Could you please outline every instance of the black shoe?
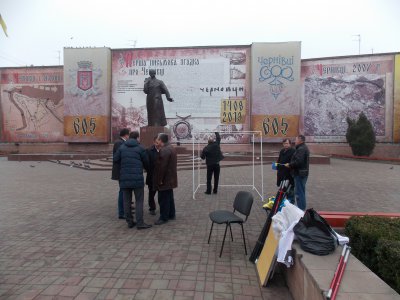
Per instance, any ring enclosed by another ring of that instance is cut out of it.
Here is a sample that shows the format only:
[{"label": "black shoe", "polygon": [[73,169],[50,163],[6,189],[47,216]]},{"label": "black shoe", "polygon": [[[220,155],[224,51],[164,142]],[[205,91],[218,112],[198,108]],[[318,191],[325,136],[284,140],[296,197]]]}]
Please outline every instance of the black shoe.
[{"label": "black shoe", "polygon": [[169,217],[169,220],[176,220],[176,216],[172,216],[174,217]]},{"label": "black shoe", "polygon": [[156,215],[156,214],[155,210],[151,210],[149,211],[150,215]]},{"label": "black shoe", "polygon": [[217,194],[217,191],[215,190],[212,192],[215,194]]},{"label": "black shoe", "polygon": [[162,225],[168,222],[169,221],[167,221],[160,219],[158,220],[153,224],[158,225]]},{"label": "black shoe", "polygon": [[141,223],[143,224],[140,224],[136,226],[138,230],[151,228],[153,226],[145,223]]},{"label": "black shoe", "polygon": [[128,227],[129,228],[133,228],[136,224],[136,222],[129,222],[127,223]]},{"label": "black shoe", "polygon": [[211,195],[211,192],[207,192],[206,190],[205,194],[210,195]]},{"label": "black shoe", "polygon": [[120,216],[117,218],[121,219],[125,219],[125,217],[124,216]]}]

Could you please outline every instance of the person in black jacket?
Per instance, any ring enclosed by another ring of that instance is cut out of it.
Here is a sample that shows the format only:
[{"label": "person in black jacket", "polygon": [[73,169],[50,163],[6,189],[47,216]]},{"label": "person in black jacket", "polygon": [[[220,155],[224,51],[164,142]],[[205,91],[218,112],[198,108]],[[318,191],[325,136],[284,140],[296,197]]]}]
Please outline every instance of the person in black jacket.
[{"label": "person in black jacket", "polygon": [[149,158],[149,170],[147,171],[146,180],[146,185],[148,185],[148,198],[149,210],[151,215],[156,215],[155,211],[156,211],[155,195],[157,192],[155,188],[154,187],[153,181],[155,165],[159,151],[160,151],[160,146],[158,142],[157,141],[157,136],[155,136],[153,140],[153,145],[147,149],[146,150],[147,153]]},{"label": "person in black jacket", "polygon": [[212,188],[211,184],[211,180],[214,173],[214,186],[213,193],[216,194],[218,190],[218,186],[220,171],[220,162],[223,158],[223,156],[220,147],[220,143],[221,139],[219,133],[215,132],[216,139],[209,138],[207,147],[206,145],[203,150],[201,154],[201,159],[206,159],[207,171],[207,188],[205,194],[211,194],[211,190]]},{"label": "person in black jacket", "polygon": [[[120,130],[120,132],[119,137],[117,141],[115,141],[113,148],[113,155],[115,154],[118,149],[129,137],[129,130],[128,128],[124,128]],[[119,189],[118,198],[118,215],[119,219],[125,219],[124,215],[123,198],[123,193],[121,188]],[[112,174],[111,179],[114,180],[119,180],[120,176],[120,163],[118,162],[113,162],[112,169]]]},{"label": "person in black jacket", "polygon": [[121,167],[120,172],[120,187],[123,191],[124,205],[125,218],[129,228],[133,228],[136,224],[133,220],[131,207],[132,201],[132,190],[135,195],[136,208],[135,213],[137,224],[137,229],[146,229],[152,226],[144,223],[143,216],[144,186],[144,182],[143,169],[149,170],[148,156],[145,149],[141,146],[137,140],[140,134],[136,131],[130,133],[129,138],[116,152],[113,158],[113,162],[120,162]]},{"label": "person in black jacket", "polygon": [[305,188],[309,173],[309,159],[310,153],[308,148],[305,143],[305,139],[304,135],[300,135],[296,137],[295,143],[296,147],[295,152],[292,157],[290,163],[286,163],[285,166],[291,169],[293,174],[295,187],[295,197],[297,205],[300,209],[305,210],[306,208],[306,192]]},{"label": "person in black jacket", "polygon": [[294,180],[291,174],[290,169],[283,166],[287,163],[290,163],[292,157],[295,151],[295,149],[291,147],[291,143],[290,139],[286,138],[284,139],[283,140],[283,148],[280,150],[279,155],[277,162],[278,163],[277,168],[277,186],[279,187],[282,181],[286,180],[290,180],[289,181],[291,187],[289,191],[287,193],[287,197],[290,202],[293,203],[293,198]]}]

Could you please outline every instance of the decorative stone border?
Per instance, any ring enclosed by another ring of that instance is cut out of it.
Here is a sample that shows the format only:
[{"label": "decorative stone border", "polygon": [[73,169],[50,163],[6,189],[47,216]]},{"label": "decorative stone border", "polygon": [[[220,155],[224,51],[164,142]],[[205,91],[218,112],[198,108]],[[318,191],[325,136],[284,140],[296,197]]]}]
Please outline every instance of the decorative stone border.
[{"label": "decorative stone border", "polygon": [[[318,256],[305,252],[301,249],[299,244],[295,242],[292,247],[296,251],[295,260],[295,264],[290,268],[283,267],[286,282],[294,300],[326,300],[325,294],[328,290],[338,263],[341,253],[342,247],[338,247],[334,253],[326,256]],[[348,300],[352,299],[363,300],[369,300],[373,299],[380,300],[396,300],[400,299],[400,295],[364,265],[355,257],[350,254],[348,263],[340,285],[336,300]]]}]

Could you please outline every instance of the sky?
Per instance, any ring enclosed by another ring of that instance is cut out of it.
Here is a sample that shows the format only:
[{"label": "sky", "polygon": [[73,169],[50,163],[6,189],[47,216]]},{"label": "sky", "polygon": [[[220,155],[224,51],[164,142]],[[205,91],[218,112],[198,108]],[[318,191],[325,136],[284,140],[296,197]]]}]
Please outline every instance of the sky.
[{"label": "sky", "polygon": [[301,53],[302,59],[359,54],[359,37],[361,37],[360,54],[400,52],[400,0],[281,0],[277,1],[263,0],[203,0],[199,1],[185,0],[106,0],[0,0],[0,12],[8,28],[8,39],[0,30],[0,67],[35,65],[35,66],[63,64],[63,47],[91,47],[130,48],[202,46],[217,45],[248,45],[254,42],[271,42],[302,41]]}]

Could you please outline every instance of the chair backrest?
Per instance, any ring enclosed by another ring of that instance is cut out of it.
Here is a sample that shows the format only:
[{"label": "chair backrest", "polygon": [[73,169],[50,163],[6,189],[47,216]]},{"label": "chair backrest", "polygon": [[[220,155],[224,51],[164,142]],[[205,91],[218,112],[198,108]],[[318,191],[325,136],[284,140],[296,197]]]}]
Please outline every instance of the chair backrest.
[{"label": "chair backrest", "polygon": [[251,193],[244,191],[239,191],[236,196],[233,205],[234,211],[237,211],[246,216],[246,220],[250,213],[253,202],[253,196]]}]

